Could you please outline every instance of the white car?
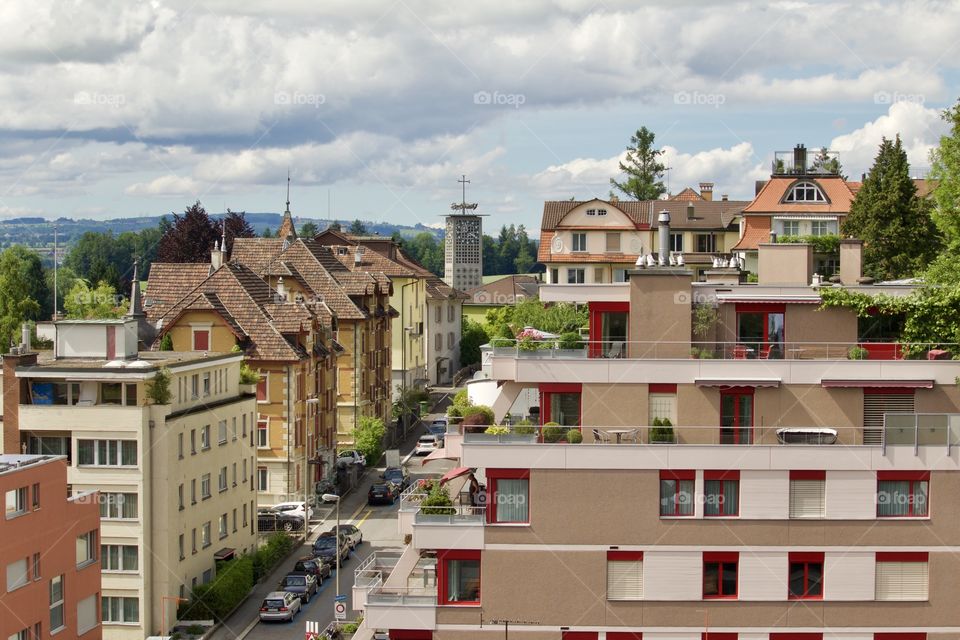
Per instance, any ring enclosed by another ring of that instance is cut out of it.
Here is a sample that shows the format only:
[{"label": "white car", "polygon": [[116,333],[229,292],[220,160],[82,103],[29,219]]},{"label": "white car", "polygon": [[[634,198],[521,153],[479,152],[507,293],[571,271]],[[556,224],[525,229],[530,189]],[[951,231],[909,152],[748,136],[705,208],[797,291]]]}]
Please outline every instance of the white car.
[{"label": "white car", "polygon": [[419,437],[415,450],[415,455],[426,455],[434,451],[440,447],[440,441],[438,437],[432,434],[426,434]]},{"label": "white car", "polygon": [[339,453],[337,459],[337,466],[348,466],[351,464],[356,464],[362,466],[366,466],[366,461],[364,455],[355,450],[344,450]]},{"label": "white car", "polygon": [[304,502],[284,502],[273,506],[272,510],[279,513],[283,513],[289,515],[301,517],[302,519],[307,512],[308,519],[313,517],[313,510],[311,507],[307,507]]},{"label": "white car", "polygon": [[298,596],[288,592],[270,592],[263,601],[259,610],[259,619],[262,621],[286,621],[291,622],[301,609],[301,600]]}]

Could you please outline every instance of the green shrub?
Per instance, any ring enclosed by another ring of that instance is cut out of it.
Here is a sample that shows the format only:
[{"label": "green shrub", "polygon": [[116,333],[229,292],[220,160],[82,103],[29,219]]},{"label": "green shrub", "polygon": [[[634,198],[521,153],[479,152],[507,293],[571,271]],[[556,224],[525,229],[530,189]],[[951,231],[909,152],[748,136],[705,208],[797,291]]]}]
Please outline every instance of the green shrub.
[{"label": "green shrub", "polygon": [[146,394],[153,404],[161,405],[165,405],[170,403],[172,396],[170,389],[170,383],[171,377],[169,369],[165,367],[156,372],[153,379],[148,382],[146,386]]},{"label": "green shrub", "polygon": [[161,338],[160,347],[160,351],[173,351],[173,345],[172,336],[168,333]]},{"label": "green shrub", "polygon": [[465,421],[472,416],[479,414],[483,416],[486,422],[481,423],[490,425],[495,423],[494,412],[490,407],[482,405],[472,405],[463,409],[463,414]]},{"label": "green shrub", "polygon": [[456,512],[452,505],[452,501],[445,489],[438,484],[434,484],[427,497],[421,502],[421,513],[432,515],[452,515]]},{"label": "green shrub", "polygon": [[245,363],[242,363],[240,368],[239,383],[242,384],[258,384],[260,380],[260,374]]},{"label": "green shrub", "polygon": [[862,347],[858,346],[853,346],[848,350],[847,357],[850,360],[864,360],[868,359],[869,354],[868,350]]},{"label": "green shrub", "polygon": [[505,338],[494,338],[490,343],[492,347],[497,348],[508,347],[512,347],[515,345],[515,341],[513,339]]},{"label": "green shrub", "polygon": [[583,438],[582,434],[579,429],[573,428],[567,431],[566,436],[567,442],[573,444],[578,444],[582,442]]},{"label": "green shrub", "polygon": [[[241,602],[246,598],[254,584],[254,557],[249,555],[218,563],[216,577],[210,582],[194,589],[189,600],[178,607],[177,618],[182,619],[212,619],[221,621]],[[202,635],[205,630],[197,624],[198,629],[188,628],[187,632],[191,635]]]},{"label": "green shrub", "polygon": [[446,413],[448,417],[463,417],[463,407],[454,404],[449,406]]},{"label": "green shrub", "polygon": [[[536,428],[528,419],[523,419],[513,426],[513,433],[520,434],[531,434],[536,433]],[[958,382],[958,386],[960,386],[960,382]]]},{"label": "green shrub", "polygon": [[493,425],[488,427],[485,431],[486,434],[491,435],[503,435],[508,434],[511,432],[509,427],[497,425]]},{"label": "green shrub", "polygon": [[567,332],[562,334],[559,341],[559,349],[573,350],[582,349],[584,344],[580,337],[580,334],[576,332]]},{"label": "green shrub", "polygon": [[205,628],[199,624],[194,624],[187,627],[186,630],[187,633],[193,636],[197,636],[201,635],[205,632]]},{"label": "green shrub", "polygon": [[549,422],[544,425],[542,430],[544,442],[557,442],[562,438],[566,431],[557,423],[553,422]]},{"label": "green shrub", "polygon": [[667,418],[655,418],[652,427],[649,432],[649,436],[650,442],[672,443],[674,440],[674,432],[671,421]]},{"label": "green shrub", "polygon": [[465,388],[460,390],[455,394],[452,402],[452,406],[463,407],[469,406],[469,397],[468,390]]},{"label": "green shrub", "polygon": [[657,427],[662,426],[662,422],[661,418],[657,417],[655,417],[652,422],[652,426]]},{"label": "green shrub", "polygon": [[276,532],[268,539],[267,543],[253,554],[253,560],[254,580],[258,581],[265,575],[282,559],[288,554],[293,547],[294,542],[293,538],[282,532]]},{"label": "green shrub", "polygon": [[385,423],[380,419],[369,416],[359,416],[357,426],[353,429],[354,446],[360,453],[364,455],[369,466],[376,466],[379,462],[383,452],[383,441],[386,431]]}]

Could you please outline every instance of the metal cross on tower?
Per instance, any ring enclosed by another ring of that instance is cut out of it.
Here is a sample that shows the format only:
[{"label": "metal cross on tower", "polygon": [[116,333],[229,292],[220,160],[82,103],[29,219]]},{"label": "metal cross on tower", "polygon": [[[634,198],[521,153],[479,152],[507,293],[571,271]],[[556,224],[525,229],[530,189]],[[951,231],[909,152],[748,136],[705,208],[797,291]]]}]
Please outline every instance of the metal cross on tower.
[{"label": "metal cross on tower", "polygon": [[461,203],[451,203],[451,209],[465,214],[467,210],[475,210],[479,203],[467,203],[465,199],[465,191],[466,185],[472,181],[466,179],[465,175],[462,175],[458,182],[462,184],[462,199]]}]

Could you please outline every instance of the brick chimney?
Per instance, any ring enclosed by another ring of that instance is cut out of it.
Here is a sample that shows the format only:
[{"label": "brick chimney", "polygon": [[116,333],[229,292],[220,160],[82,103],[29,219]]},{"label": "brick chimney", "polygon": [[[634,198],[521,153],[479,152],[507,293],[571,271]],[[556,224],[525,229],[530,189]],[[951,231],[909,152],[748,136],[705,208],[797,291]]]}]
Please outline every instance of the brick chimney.
[{"label": "brick chimney", "polygon": [[712,201],[713,197],[713,191],[714,183],[710,182],[700,182],[699,185],[700,191],[700,195],[704,200],[708,201]]}]

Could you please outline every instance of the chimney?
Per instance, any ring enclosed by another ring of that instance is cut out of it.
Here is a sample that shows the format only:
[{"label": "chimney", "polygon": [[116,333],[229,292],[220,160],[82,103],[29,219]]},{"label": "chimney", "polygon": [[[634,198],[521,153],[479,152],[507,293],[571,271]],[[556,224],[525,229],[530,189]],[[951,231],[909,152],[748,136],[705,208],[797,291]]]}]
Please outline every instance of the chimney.
[{"label": "chimney", "polygon": [[31,328],[29,322],[23,322],[21,328],[21,347],[20,354],[31,353]]},{"label": "chimney", "polygon": [[766,184],[768,180],[758,180],[756,181],[755,182],[755,196],[758,195],[763,188]]},{"label": "chimney", "polygon": [[776,244],[777,242],[777,234],[775,231],[771,230],[769,236],[769,240],[771,244]]},{"label": "chimney", "polygon": [[724,202],[728,201],[728,194],[722,194],[721,199],[721,201],[725,201]]},{"label": "chimney", "polygon": [[794,173],[799,173],[801,174],[806,173],[807,165],[807,150],[803,144],[797,144],[794,150]]},{"label": "chimney", "polygon": [[703,182],[699,183],[700,194],[703,199],[707,201],[712,201],[713,197],[713,191],[714,183],[710,182]]},{"label": "chimney", "polygon": [[276,290],[276,294],[278,302],[286,302],[287,298],[287,293],[285,285],[282,276],[278,278]]},{"label": "chimney", "polygon": [[355,266],[360,266],[362,263],[363,247],[358,246],[355,251],[354,258],[354,262]]},{"label": "chimney", "polygon": [[220,247],[219,241],[215,241],[214,247],[211,253],[211,270],[214,271],[218,270],[223,264],[224,259],[223,252]]},{"label": "chimney", "polygon": [[138,319],[145,318],[145,314],[143,310],[140,288],[139,275],[139,258],[134,259],[132,280],[131,285],[130,306],[126,317],[134,318]]},{"label": "chimney", "polygon": [[692,201],[687,203],[686,212],[687,220],[695,220],[695,207]]},{"label": "chimney", "polygon": [[843,285],[847,286],[856,285],[862,277],[862,259],[863,241],[852,238],[847,238],[840,241],[839,259],[840,263],[840,280]]},{"label": "chimney", "polygon": [[659,262],[660,266],[666,266],[669,253],[670,219],[670,213],[665,209],[659,213],[658,220],[659,250]]}]

